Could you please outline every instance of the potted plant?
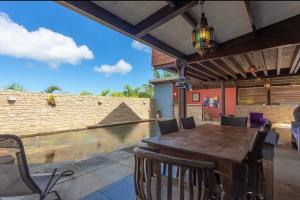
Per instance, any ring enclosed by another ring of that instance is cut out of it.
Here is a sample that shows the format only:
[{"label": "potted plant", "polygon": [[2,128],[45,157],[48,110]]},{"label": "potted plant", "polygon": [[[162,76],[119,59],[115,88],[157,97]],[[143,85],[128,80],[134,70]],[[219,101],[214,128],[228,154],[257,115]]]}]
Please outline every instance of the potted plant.
[{"label": "potted plant", "polygon": [[56,106],[56,104],[54,96],[51,94],[49,96],[48,94],[47,101],[48,105],[52,106],[52,107]]},{"label": "potted plant", "polygon": [[155,114],[156,118],[160,118],[161,116],[161,112],[158,106],[156,106],[155,110]]}]

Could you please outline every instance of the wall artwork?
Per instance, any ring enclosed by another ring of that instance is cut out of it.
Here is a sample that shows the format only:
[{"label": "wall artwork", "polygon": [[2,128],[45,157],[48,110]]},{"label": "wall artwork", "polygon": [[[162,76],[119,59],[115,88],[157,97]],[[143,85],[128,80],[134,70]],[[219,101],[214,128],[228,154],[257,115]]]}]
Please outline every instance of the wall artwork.
[{"label": "wall artwork", "polygon": [[200,93],[193,93],[192,96],[192,101],[195,102],[200,102]]},{"label": "wall artwork", "polygon": [[204,100],[203,106],[206,108],[219,108],[219,97],[205,97]]}]

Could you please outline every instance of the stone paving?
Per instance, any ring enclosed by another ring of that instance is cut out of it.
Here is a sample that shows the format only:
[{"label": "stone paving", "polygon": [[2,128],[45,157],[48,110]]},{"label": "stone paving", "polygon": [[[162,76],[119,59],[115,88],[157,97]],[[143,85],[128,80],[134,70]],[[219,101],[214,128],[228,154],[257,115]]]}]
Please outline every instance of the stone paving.
[{"label": "stone paving", "polygon": [[[133,172],[133,154],[131,149],[124,149],[107,154],[98,156],[77,162],[70,162],[56,163],[37,165],[30,166],[30,170],[32,174],[45,173],[52,172],[54,168],[58,168],[58,171],[62,171],[67,169],[71,169],[74,171],[74,175],[60,180],[55,188],[58,192],[63,200],[77,200],[90,194],[98,190],[106,187],[119,180],[132,174]],[[4,198],[0,198],[0,200],[39,200],[38,195],[32,195],[30,196],[22,197]],[[49,195],[46,200],[53,200],[55,199],[54,195]]]}]

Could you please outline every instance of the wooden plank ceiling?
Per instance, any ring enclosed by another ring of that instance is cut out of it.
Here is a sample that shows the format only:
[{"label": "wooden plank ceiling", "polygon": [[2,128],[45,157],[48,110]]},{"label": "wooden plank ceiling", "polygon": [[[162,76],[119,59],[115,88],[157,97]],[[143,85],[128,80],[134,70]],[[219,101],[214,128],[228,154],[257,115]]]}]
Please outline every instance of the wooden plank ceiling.
[{"label": "wooden plank ceiling", "polygon": [[[191,43],[191,30],[196,26],[201,14],[201,5],[196,1],[72,1],[56,1],[59,3],[102,24],[122,33],[155,49],[175,59],[179,59],[188,65],[187,74],[194,82],[213,85],[217,81],[222,79],[230,83],[242,80],[253,80],[258,76],[273,78],[281,76],[294,76],[300,74],[300,52],[299,48],[300,42],[300,2],[292,1],[206,1],[203,8],[208,20],[209,25],[214,26],[217,47],[212,53],[208,52],[202,57],[196,52]],[[173,71],[177,71],[173,65],[153,65]],[[248,70],[250,66],[255,66],[259,69],[257,73],[252,73]]]}]

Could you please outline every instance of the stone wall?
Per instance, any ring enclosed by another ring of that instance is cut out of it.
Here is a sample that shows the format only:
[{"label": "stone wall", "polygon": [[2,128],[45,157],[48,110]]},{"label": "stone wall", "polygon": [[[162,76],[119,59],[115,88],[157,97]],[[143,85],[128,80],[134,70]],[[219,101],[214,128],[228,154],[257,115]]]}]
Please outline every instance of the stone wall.
[{"label": "stone wall", "polygon": [[264,117],[271,121],[273,123],[285,123],[290,124],[293,119],[293,110],[295,109],[296,105],[236,105],[236,115],[239,116],[248,116],[249,118],[249,113],[252,112],[259,112],[264,113]]},{"label": "stone wall", "polygon": [[[47,102],[48,94],[23,92],[6,91],[8,92],[0,92],[0,134],[9,133],[20,135],[32,134],[37,133],[84,128],[87,126],[102,123],[112,123],[137,120],[154,118],[155,103],[154,99],[140,98],[110,97],[86,96],[81,96],[65,94],[55,94],[56,107],[49,106]],[[15,102],[9,102],[7,98],[16,98]]]},{"label": "stone wall", "polygon": [[[187,107],[187,117],[193,116],[195,121],[196,125],[199,125],[201,123],[202,119],[202,105],[196,104],[188,104]],[[177,118],[178,116],[178,105],[174,105],[174,111],[173,109],[174,114],[174,118]]]}]

